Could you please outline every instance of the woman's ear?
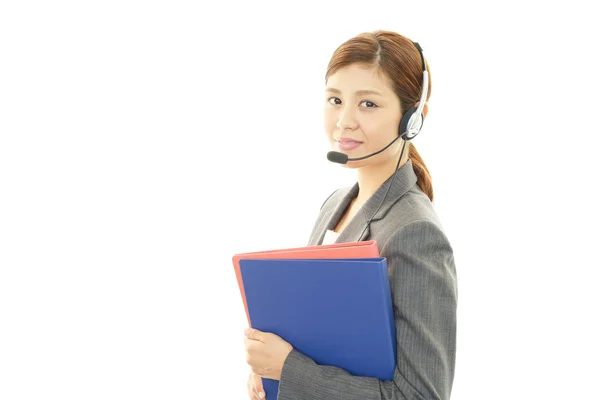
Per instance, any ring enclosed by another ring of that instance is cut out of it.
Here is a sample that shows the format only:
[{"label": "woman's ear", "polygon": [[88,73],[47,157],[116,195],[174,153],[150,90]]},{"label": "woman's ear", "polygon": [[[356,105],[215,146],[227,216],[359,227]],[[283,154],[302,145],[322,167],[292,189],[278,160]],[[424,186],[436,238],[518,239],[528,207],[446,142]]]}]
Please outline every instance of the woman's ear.
[{"label": "woman's ear", "polygon": [[[423,118],[424,120],[428,112],[428,103],[425,103],[424,107],[422,111]],[[414,107],[418,107],[418,106],[420,102],[417,102]]]}]

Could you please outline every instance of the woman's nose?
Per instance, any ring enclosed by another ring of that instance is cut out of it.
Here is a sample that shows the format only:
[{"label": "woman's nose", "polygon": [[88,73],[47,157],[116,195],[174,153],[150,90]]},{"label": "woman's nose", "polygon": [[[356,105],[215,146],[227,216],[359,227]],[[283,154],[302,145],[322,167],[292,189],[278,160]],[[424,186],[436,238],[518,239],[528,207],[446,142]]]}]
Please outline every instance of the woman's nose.
[{"label": "woman's nose", "polygon": [[341,112],[337,123],[337,127],[341,130],[352,129],[356,129],[357,125],[358,125],[355,117],[351,111],[347,109],[346,109]]}]

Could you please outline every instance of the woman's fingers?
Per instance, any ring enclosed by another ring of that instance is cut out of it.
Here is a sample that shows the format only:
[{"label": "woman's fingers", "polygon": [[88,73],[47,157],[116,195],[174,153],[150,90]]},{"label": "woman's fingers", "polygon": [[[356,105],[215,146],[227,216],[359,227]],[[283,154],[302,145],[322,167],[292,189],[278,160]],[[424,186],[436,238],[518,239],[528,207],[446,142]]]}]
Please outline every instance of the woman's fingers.
[{"label": "woman's fingers", "polygon": [[262,384],[262,378],[254,373],[250,373],[247,385],[249,396],[251,400],[265,400],[265,395],[264,390]]}]

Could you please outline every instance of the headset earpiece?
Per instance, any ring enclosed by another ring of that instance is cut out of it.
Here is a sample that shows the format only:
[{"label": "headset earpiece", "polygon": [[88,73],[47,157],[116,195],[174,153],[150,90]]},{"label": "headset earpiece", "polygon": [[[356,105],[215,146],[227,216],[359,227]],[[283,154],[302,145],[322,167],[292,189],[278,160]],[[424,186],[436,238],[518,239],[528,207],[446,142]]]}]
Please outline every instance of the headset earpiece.
[{"label": "headset earpiece", "polygon": [[418,109],[419,108],[415,106],[406,112],[403,116],[400,123],[399,128],[399,133],[400,137],[404,140],[410,140],[414,138],[419,132],[421,128],[423,123],[423,119],[422,114],[417,114]]}]

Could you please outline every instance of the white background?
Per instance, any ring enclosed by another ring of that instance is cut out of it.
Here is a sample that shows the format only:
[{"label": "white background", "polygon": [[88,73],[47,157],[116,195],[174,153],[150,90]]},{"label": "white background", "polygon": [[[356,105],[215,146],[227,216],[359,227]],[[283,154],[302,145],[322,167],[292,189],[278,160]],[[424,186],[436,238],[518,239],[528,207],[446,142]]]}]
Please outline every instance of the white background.
[{"label": "white background", "polygon": [[414,142],[432,173],[437,209],[455,250],[459,283],[459,333],[453,399],[523,399],[600,398],[597,388],[598,366],[598,228],[597,93],[599,87],[595,14],[581,2],[403,2],[243,3],[178,1],[3,2],[0,8],[0,399],[245,399],[247,371],[243,349],[244,314],[230,259],[239,252],[305,245],[321,203],[335,188],[355,182],[354,172],[327,162],[328,146],[322,129],[323,80],[328,60],[337,46],[357,33],[382,28],[396,31],[420,43],[431,67],[432,95],[426,124]]}]

